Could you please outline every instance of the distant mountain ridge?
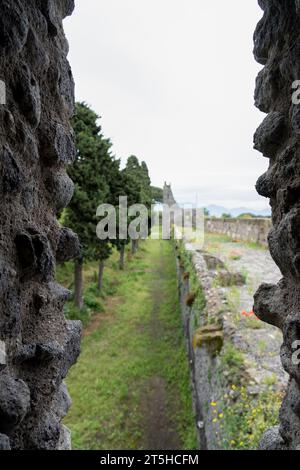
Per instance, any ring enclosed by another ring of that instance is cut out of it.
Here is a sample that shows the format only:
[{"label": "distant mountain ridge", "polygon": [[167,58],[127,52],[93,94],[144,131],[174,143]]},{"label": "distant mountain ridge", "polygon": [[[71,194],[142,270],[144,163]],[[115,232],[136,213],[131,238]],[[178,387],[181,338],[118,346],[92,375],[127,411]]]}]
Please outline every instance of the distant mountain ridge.
[{"label": "distant mountain ridge", "polygon": [[232,208],[230,209],[222,206],[214,205],[210,205],[206,207],[209,212],[210,216],[221,217],[224,213],[229,214],[233,217],[237,217],[242,214],[246,213],[250,213],[256,216],[265,217],[270,217],[271,215],[271,210],[272,209],[268,208],[261,210],[254,209],[243,207],[236,208]]}]

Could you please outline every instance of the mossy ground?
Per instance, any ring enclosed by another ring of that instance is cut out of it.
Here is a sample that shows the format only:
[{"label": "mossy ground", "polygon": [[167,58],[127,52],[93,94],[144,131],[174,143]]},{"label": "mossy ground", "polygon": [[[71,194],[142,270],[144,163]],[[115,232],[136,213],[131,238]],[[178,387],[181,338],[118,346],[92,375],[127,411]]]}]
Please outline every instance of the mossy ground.
[{"label": "mossy ground", "polygon": [[[102,305],[101,312],[97,314],[97,309],[91,309],[92,319],[99,317],[93,328],[89,327],[82,343],[82,353],[77,364],[71,370],[66,382],[74,403],[64,423],[72,430],[73,449],[113,450],[118,449],[147,449],[147,419],[143,403],[147,392],[147,384],[154,378],[158,377],[165,387],[163,410],[166,422],[172,427],[178,441],[180,449],[187,450],[196,448],[195,426],[192,407],[188,365],[184,341],[177,290],[175,259],[172,244],[167,241],[147,241],[142,243],[140,250],[127,264],[126,271],[120,272],[117,267],[117,259],[113,256],[105,272],[105,285],[104,292],[109,292],[112,285],[114,296],[107,295],[98,299]],[[90,264],[85,269],[85,281],[87,285],[95,282],[96,264]],[[72,283],[72,271],[66,265],[58,275],[65,285]]]}]

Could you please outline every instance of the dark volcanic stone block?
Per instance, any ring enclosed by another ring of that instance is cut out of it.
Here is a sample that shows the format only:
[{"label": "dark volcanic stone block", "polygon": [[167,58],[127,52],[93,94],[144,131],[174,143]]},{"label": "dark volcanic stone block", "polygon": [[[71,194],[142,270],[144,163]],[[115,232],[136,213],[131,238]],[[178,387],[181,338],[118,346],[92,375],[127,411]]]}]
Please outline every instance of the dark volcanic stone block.
[{"label": "dark volcanic stone block", "polygon": [[269,169],[258,181],[256,187],[260,194],[271,199],[273,226],[268,238],[271,255],[283,274],[283,278],[277,286],[263,284],[255,295],[255,313],[261,319],[282,329],[284,341],[281,350],[281,358],[284,367],[291,377],[280,414],[280,426],[267,431],[261,440],[261,449],[300,449],[300,370],[297,358],[297,346],[300,340],[300,165],[300,105],[296,105],[291,101],[294,91],[293,82],[300,79],[299,53],[300,47],[300,0],[260,0],[259,4],[265,12],[257,27],[254,37],[254,54],[258,62],[266,65],[257,78],[255,96],[256,105],[263,111],[269,113],[257,131],[254,138],[255,147],[271,160]]},{"label": "dark volcanic stone block", "polygon": [[62,19],[73,12],[74,0],[0,0],[0,77],[6,84],[7,103],[0,105],[0,340],[5,342],[5,362],[0,364],[0,449],[53,449],[68,448],[70,444],[68,432],[61,422],[71,403],[62,381],[79,354],[81,329],[79,323],[66,322],[63,309],[70,292],[55,282],[55,259],[66,261],[77,255],[80,249],[78,238],[70,230],[60,228],[55,215],[68,204],[73,194],[73,183],[67,175],[65,166],[74,160],[75,150],[74,139],[70,121],[74,111],[74,83],[70,66],[67,59],[68,44],[64,35]]}]

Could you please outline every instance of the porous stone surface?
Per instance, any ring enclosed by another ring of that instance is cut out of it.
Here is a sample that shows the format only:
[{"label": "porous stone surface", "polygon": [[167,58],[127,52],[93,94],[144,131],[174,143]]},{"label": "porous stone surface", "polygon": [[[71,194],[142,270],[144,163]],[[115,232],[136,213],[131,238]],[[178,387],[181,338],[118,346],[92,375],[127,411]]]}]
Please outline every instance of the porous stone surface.
[{"label": "porous stone surface", "polygon": [[69,434],[61,424],[62,417],[66,414],[70,401],[62,381],[79,354],[81,329],[80,322],[66,322],[62,308],[69,293],[55,282],[55,261],[64,261],[78,254],[79,244],[77,237],[70,230],[62,228],[57,221],[57,214],[69,201],[72,195],[73,185],[66,173],[66,165],[72,162],[75,152],[74,140],[70,120],[74,111],[74,85],[71,71],[67,59],[68,45],[63,32],[62,19],[73,12],[74,0],[0,0],[0,79],[6,84],[6,103],[0,106],[0,283],[0,449],[56,449],[69,447]]},{"label": "porous stone surface", "polygon": [[271,255],[281,271],[283,278],[277,285],[263,284],[255,295],[255,313],[261,319],[280,328],[283,332],[283,345],[281,351],[282,364],[290,377],[288,389],[281,409],[279,430],[271,430],[262,439],[262,448],[271,449],[298,449],[300,444],[300,367],[293,358],[296,341],[300,339],[300,216],[300,143],[299,139],[300,125],[300,106],[293,102],[292,97],[295,91],[292,87],[294,81],[300,80],[300,16],[299,1],[291,0],[260,0],[259,4],[263,10],[263,16],[256,29],[254,36],[254,54],[257,61],[264,66],[257,79],[255,94],[255,105],[263,112],[268,114],[255,134],[254,141],[255,146],[270,162],[268,171],[259,178],[256,186],[259,194],[270,199],[272,210],[273,226],[269,235],[269,244]]}]

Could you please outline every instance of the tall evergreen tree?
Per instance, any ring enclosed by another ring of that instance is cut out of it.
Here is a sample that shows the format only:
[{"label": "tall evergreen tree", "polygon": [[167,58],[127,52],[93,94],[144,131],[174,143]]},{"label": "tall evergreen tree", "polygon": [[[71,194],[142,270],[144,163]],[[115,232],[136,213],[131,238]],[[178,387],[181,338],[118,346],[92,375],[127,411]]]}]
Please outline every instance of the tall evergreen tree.
[{"label": "tall evergreen tree", "polygon": [[83,262],[94,259],[100,259],[99,272],[99,288],[102,283],[103,267],[102,262],[110,255],[111,249],[109,240],[101,241],[97,238],[95,229],[97,224],[96,211],[99,204],[110,201],[110,193],[109,174],[118,172],[119,162],[112,159],[110,155],[111,142],[103,137],[100,127],[97,123],[99,116],[84,103],[77,103],[73,125],[76,139],[77,155],[74,163],[69,169],[69,173],[75,184],[75,190],[73,198],[65,214],[65,223],[73,229],[79,236],[82,246],[82,254],[75,262],[75,305],[80,309],[83,305],[82,288],[83,290],[82,275]]},{"label": "tall evergreen tree", "polygon": [[[127,167],[121,171],[120,176],[120,181],[119,196],[127,196],[127,203],[128,207],[129,207],[135,204],[140,203],[140,189],[139,185],[136,180],[133,173],[127,169]],[[126,247],[130,242],[130,238],[128,232],[128,227],[131,221],[131,217],[127,214],[126,224],[125,222],[126,227],[123,227],[118,226],[118,233],[125,228],[127,235],[127,237],[123,240],[119,236],[115,242],[116,247],[120,254],[119,262],[119,266],[122,271],[124,269],[125,261],[125,253]]]},{"label": "tall evergreen tree", "polygon": [[163,203],[163,189],[155,186],[151,186],[151,195],[153,203]]},{"label": "tall evergreen tree", "polygon": [[[152,195],[151,184],[148,168],[145,162],[140,163],[136,156],[133,155],[128,158],[126,166],[124,170],[125,175],[131,180],[137,194],[136,199],[133,203],[139,203],[145,205],[147,208],[150,215],[152,201],[153,201]],[[134,254],[138,247],[138,240],[132,240],[132,251]]]},{"label": "tall evergreen tree", "polygon": [[[102,202],[112,205],[116,208],[119,202],[119,196],[122,192],[122,181],[120,169],[120,161],[109,155],[109,160],[106,161],[104,166],[102,169],[103,175],[108,186],[109,190],[106,200]],[[96,252],[96,257],[99,261],[98,278],[98,288],[100,292],[102,290],[103,282],[103,276],[105,264],[105,261],[109,258],[112,253],[113,246],[115,245],[115,240],[110,240],[109,237],[105,240],[98,240]]]}]

